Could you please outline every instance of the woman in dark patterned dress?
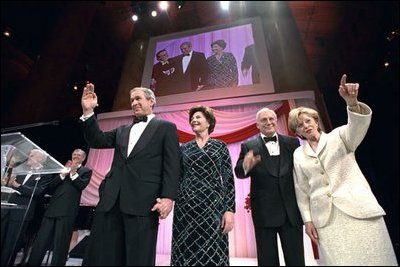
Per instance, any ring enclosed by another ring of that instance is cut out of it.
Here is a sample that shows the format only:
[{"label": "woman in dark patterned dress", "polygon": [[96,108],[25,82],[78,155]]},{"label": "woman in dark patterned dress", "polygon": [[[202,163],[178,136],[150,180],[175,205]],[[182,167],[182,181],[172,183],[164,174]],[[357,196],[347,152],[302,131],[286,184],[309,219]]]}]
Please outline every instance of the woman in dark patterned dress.
[{"label": "woman in dark patterned dress", "polygon": [[228,232],[232,230],[234,225],[235,199],[235,191],[231,160],[227,146],[224,142],[208,137],[214,130],[216,120],[211,109],[203,106],[195,106],[189,110],[189,121],[196,138],[186,143],[181,146],[181,163],[182,169],[178,194],[174,208],[171,266],[229,266],[229,259]]},{"label": "woman in dark patterned dress", "polygon": [[211,48],[214,54],[207,58],[208,67],[210,72],[208,80],[207,89],[219,88],[232,87],[238,86],[238,72],[237,63],[235,58],[233,54],[229,52],[223,52],[226,47],[226,43],[223,39],[211,42]]}]

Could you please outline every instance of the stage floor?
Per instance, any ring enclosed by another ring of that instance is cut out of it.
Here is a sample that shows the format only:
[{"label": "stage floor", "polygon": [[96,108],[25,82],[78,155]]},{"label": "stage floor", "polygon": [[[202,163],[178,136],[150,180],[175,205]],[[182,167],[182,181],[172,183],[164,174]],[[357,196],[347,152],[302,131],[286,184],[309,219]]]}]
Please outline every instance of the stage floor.
[{"label": "stage floor", "polygon": [[[231,257],[230,260],[230,266],[257,266],[257,259],[255,258],[239,258]],[[156,262],[156,266],[170,266],[170,255],[157,255]],[[81,266],[82,259],[75,258],[71,258],[67,261],[66,266]]]}]

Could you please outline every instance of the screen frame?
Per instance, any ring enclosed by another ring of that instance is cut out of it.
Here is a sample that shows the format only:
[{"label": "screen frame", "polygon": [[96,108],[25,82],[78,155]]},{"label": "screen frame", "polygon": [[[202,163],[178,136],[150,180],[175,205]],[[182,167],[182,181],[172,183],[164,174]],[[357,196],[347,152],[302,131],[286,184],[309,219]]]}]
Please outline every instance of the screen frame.
[{"label": "screen frame", "polygon": [[[150,88],[150,85],[155,58],[157,43],[171,40],[171,42],[177,39],[203,34],[208,34],[212,32],[242,25],[251,24],[256,56],[259,61],[259,65],[260,83],[248,85],[244,85],[233,87],[218,88],[170,95],[157,96],[157,106],[178,104],[229,98],[262,94],[275,93],[269,59],[263,30],[260,17],[248,18],[232,23],[201,28],[154,37],[150,38],[147,51],[141,86]],[[240,67],[244,52],[243,48],[243,54],[236,57],[239,75],[242,75]]]}]

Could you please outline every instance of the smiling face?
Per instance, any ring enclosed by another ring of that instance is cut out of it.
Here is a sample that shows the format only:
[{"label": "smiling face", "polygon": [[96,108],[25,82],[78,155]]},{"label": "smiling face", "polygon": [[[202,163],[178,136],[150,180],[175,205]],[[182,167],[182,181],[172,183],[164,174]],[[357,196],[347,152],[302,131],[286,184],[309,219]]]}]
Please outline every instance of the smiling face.
[{"label": "smiling face", "polygon": [[261,133],[268,137],[271,137],[276,131],[277,122],[277,118],[275,114],[272,110],[266,109],[264,109],[257,113],[256,127],[259,129]]},{"label": "smiling face", "polygon": [[85,152],[79,149],[77,149],[73,151],[72,156],[72,161],[76,162],[78,164],[82,164],[83,160],[84,162],[85,156]]},{"label": "smiling face", "polygon": [[211,48],[211,49],[213,53],[213,54],[217,55],[221,55],[222,54],[224,49],[219,45],[217,44],[213,44]]},{"label": "smiling face", "polygon": [[166,62],[168,59],[169,58],[168,53],[166,50],[163,50],[157,53],[157,57],[158,61],[162,62]]},{"label": "smiling face", "polygon": [[205,116],[201,111],[196,111],[192,116],[190,122],[191,128],[192,126],[192,131],[197,134],[204,133],[202,132],[207,132],[208,134],[208,129],[210,125]]},{"label": "smiling face", "polygon": [[151,114],[153,113],[152,109],[155,103],[155,101],[151,98],[146,98],[145,92],[142,90],[136,89],[135,91],[135,89],[131,91],[130,97],[131,107],[133,111],[133,115],[137,117],[144,116]]}]

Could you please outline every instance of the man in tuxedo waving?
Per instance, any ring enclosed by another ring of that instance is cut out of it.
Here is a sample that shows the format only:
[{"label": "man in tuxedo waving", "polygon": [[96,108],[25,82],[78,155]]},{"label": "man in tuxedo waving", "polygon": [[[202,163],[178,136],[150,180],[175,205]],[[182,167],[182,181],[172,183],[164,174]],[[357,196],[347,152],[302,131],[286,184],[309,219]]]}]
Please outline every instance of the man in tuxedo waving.
[{"label": "man in tuxedo waving", "polygon": [[33,245],[31,254],[28,263],[29,266],[40,266],[48,248],[51,243],[53,244],[51,266],[64,266],[67,260],[70,242],[76,217],[78,213],[82,190],[88,185],[93,171],[87,167],[81,166],[86,157],[86,153],[80,149],[75,149],[72,154],[72,158],[66,163],[67,171],[57,175],[53,178],[48,187],[48,191],[52,196],[46,210],[38,233]]},{"label": "man in tuxedo waving", "polygon": [[130,101],[134,119],[134,123],[106,132],[101,131],[96,121],[93,110],[98,103],[93,84],[88,83],[84,89],[81,102],[83,110],[81,123],[85,138],[91,148],[114,148],[114,156],[111,168],[99,189],[100,200],[96,208],[89,243],[84,260],[82,265],[103,266],[155,266],[156,244],[158,228],[158,218],[165,219],[172,209],[177,192],[180,169],[180,152],[176,126],[172,123],[156,118],[153,112],[153,108],[156,103],[154,92],[148,88],[136,87],[130,91]]},{"label": "man in tuxedo waving", "polygon": [[276,133],[277,117],[273,109],[263,108],[256,113],[256,126],[261,131],[258,137],[242,144],[240,154],[235,169],[235,173],[238,178],[251,177],[251,187],[250,192],[252,216],[255,229],[258,262],[258,266],[280,266],[277,241],[277,234],[279,234],[286,266],[304,266],[303,223],[296,200],[293,176],[293,152],[299,145],[298,139],[282,135]]}]

